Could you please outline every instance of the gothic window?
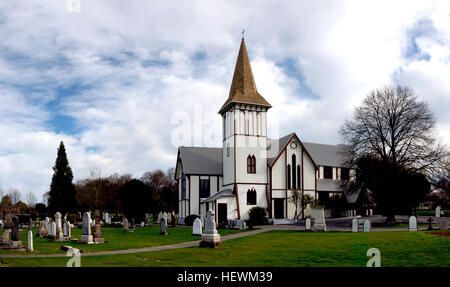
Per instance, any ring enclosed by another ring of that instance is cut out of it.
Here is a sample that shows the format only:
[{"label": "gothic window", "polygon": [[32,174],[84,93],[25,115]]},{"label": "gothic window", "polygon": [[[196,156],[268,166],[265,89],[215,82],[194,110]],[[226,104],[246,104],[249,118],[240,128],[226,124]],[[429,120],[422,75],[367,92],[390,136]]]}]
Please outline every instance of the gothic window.
[{"label": "gothic window", "polygon": [[288,185],[288,189],[291,189],[291,166],[292,165],[288,164],[287,173],[288,171],[288,181],[287,179]]},{"label": "gothic window", "polygon": [[250,174],[255,174],[256,172],[256,159],[254,155],[252,156],[249,155],[247,158],[247,172]]},{"label": "gothic window", "polygon": [[295,189],[297,188],[296,175],[296,156],[294,153],[292,156],[292,188]]},{"label": "gothic window", "polygon": [[301,176],[300,165],[297,165],[297,179],[298,187],[300,190],[301,186]]},{"label": "gothic window", "polygon": [[256,205],[257,200],[256,199],[256,193],[255,189],[250,189],[252,190],[248,190],[247,195],[247,205]]},{"label": "gothic window", "polygon": [[181,180],[181,200],[186,199],[186,177],[184,173],[182,173]]},{"label": "gothic window", "polygon": [[210,196],[210,180],[208,179],[200,179],[200,198],[206,198]]}]

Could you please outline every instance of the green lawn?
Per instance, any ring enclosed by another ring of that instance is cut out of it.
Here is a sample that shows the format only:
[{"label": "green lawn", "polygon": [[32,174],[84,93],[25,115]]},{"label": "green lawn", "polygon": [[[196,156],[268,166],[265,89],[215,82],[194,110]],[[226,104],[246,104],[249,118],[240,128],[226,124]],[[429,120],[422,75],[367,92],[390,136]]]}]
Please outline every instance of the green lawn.
[{"label": "green lawn", "polygon": [[[66,241],[62,242],[57,242],[44,238],[34,236],[34,254],[45,254],[66,253],[60,250],[61,245],[69,245],[80,250],[89,252],[128,249],[148,247],[172,244],[189,241],[200,240],[200,236],[192,236],[192,227],[184,227],[168,228],[169,236],[159,235],[160,227],[156,225],[145,227],[136,226],[135,232],[131,233],[127,232],[122,228],[102,228],[103,236],[105,240],[105,244],[90,244],[90,245]],[[28,245],[27,238],[28,229],[24,228],[20,233],[22,243],[25,247]],[[72,228],[72,238],[81,239],[82,230],[77,228]],[[235,229],[219,229],[220,235],[226,235],[242,231]],[[26,252],[15,250],[6,250],[2,249],[0,254],[27,254]],[[38,228],[33,228],[33,234],[36,234]]]},{"label": "green lawn", "polygon": [[[293,231],[273,231],[225,241],[222,248],[214,249],[207,249],[198,247],[124,255],[81,257],[81,266],[179,266],[183,267],[206,266],[230,266],[234,267],[245,266],[306,266],[339,267],[349,266],[364,267],[367,262],[366,252],[370,248],[378,248],[381,253],[381,266],[421,266],[425,267],[436,266],[450,267],[450,237],[435,235],[423,231],[413,232],[402,231],[361,233],[339,232],[320,233]],[[18,259],[0,258],[1,264],[8,266],[64,266],[69,258],[22,258]]]}]

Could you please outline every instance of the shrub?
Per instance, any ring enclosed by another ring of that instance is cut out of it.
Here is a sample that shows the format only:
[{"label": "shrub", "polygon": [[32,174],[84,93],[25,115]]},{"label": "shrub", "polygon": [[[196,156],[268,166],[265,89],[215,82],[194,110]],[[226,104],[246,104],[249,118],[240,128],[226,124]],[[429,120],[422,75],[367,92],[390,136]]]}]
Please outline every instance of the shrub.
[{"label": "shrub", "polygon": [[188,226],[192,226],[194,221],[196,218],[200,218],[200,216],[196,215],[190,215],[186,217],[184,221],[185,225]]},{"label": "shrub", "polygon": [[249,223],[251,226],[256,225],[260,225],[265,224],[267,223],[267,219],[266,215],[267,213],[265,208],[257,206],[258,207],[254,207],[249,210]]}]

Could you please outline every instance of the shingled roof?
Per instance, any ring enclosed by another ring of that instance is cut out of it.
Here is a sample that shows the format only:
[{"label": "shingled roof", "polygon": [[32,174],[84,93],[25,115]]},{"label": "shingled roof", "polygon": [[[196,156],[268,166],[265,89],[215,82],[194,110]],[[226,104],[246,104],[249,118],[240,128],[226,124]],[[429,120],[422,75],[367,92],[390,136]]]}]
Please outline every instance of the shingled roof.
[{"label": "shingled roof", "polygon": [[179,147],[179,157],[185,174],[215,175],[223,175],[222,156],[222,148],[191,147]]},{"label": "shingled roof", "polygon": [[244,39],[242,39],[240,48],[236,64],[231,87],[228,99],[226,101],[219,111],[220,114],[229,104],[234,103],[255,104],[265,106],[269,108],[272,107],[257,91],[246,47]]}]

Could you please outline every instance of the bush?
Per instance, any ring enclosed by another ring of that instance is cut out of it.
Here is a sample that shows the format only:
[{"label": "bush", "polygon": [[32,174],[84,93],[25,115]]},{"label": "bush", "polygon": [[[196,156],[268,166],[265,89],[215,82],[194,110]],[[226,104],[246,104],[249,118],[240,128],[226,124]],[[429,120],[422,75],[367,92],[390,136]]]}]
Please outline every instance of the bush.
[{"label": "bush", "polygon": [[265,224],[267,223],[267,219],[266,215],[267,215],[266,209],[258,206],[256,207],[254,207],[249,210],[249,225],[253,226],[254,225],[260,225]]},{"label": "bush", "polygon": [[190,215],[186,217],[184,221],[185,225],[188,226],[192,226],[194,221],[196,218],[200,218],[200,216],[196,215]]}]

